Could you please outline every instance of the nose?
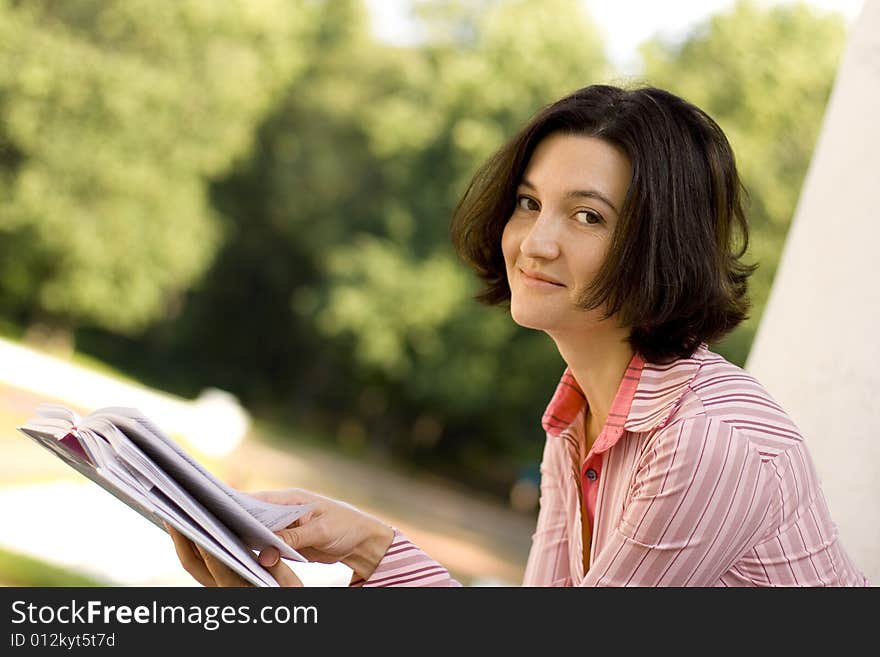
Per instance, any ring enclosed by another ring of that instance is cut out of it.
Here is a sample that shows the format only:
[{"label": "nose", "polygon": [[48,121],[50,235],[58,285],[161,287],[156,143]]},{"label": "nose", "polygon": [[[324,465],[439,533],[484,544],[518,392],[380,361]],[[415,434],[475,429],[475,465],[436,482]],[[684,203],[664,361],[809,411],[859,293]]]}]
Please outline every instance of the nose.
[{"label": "nose", "polygon": [[559,254],[559,222],[554,220],[553,216],[546,212],[541,212],[531,226],[520,245],[520,251],[525,257],[549,260],[555,259]]}]

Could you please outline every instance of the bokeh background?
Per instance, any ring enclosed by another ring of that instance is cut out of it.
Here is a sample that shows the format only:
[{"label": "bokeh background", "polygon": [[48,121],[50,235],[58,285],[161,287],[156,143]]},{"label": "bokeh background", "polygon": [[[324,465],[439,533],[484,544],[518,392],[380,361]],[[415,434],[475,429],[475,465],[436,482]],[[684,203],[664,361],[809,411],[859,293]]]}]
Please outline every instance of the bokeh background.
[{"label": "bokeh background", "polygon": [[[297,486],[340,497],[397,523],[467,584],[518,584],[536,515],[538,470],[544,440],[539,419],[564,365],[549,339],[516,327],[502,309],[485,309],[472,300],[479,284],[449,248],[448,227],[452,210],[476,167],[542,105],[591,82],[648,83],[667,88],[706,109],[727,132],[736,153],[750,202],[753,311],[747,321],[713,349],[743,366],[764,308],[846,40],[862,2],[670,2],[651,15],[653,3],[564,0],[373,0],[69,0],[0,0],[0,487],[0,582],[43,586],[82,580],[97,584],[187,583],[166,537],[15,431],[44,400],[60,401],[86,413],[113,400],[147,411],[226,480],[245,489]],[[314,584],[342,584],[348,575],[336,567],[303,570]]]}]

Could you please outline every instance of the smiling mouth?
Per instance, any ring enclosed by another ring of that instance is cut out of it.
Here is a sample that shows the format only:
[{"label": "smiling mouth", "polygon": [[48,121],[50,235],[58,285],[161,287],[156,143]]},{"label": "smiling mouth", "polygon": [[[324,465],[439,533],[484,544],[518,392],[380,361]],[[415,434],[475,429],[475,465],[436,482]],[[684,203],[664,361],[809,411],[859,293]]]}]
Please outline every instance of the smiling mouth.
[{"label": "smiling mouth", "polygon": [[526,272],[525,270],[519,269],[520,273],[527,284],[539,285],[557,287],[565,287],[562,283],[543,277],[539,274]]}]

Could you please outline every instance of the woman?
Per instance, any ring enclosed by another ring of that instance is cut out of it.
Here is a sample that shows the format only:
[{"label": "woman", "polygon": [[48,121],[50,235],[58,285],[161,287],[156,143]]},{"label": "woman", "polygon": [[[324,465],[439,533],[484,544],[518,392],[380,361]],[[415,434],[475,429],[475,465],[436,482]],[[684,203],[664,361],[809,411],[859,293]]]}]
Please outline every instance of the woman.
[{"label": "woman", "polygon": [[[519,325],[547,332],[568,365],[542,419],[547,436],[542,465],[540,512],[523,584],[538,586],[844,586],[868,584],[841,546],[804,441],[793,422],[754,378],[706,348],[745,319],[747,280],[753,268],[740,262],[747,245],[747,228],[733,153],[721,129],[703,111],[666,91],[648,87],[629,90],[595,84],[548,105],[478,171],[455,212],[451,234],[457,250],[487,284],[480,300],[493,304],[509,302],[512,317]],[[322,563],[341,561],[353,569],[353,586],[457,585],[448,572],[395,529],[349,506],[302,491],[281,491],[262,495],[277,503],[315,503],[315,510],[280,535],[308,558]],[[175,533],[177,551],[186,569],[204,584],[238,584],[241,580]],[[283,584],[299,582],[273,553],[259,556]]]}]

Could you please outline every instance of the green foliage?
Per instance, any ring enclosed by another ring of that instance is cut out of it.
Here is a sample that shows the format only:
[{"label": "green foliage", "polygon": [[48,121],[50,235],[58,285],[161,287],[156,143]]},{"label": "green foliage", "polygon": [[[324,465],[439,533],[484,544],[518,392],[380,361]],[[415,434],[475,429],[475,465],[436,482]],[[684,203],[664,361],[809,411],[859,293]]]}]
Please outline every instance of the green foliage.
[{"label": "green foliage", "polygon": [[750,199],[751,247],[745,259],[760,265],[751,280],[752,312],[749,320],[719,347],[730,359],[743,364],[768,296],[783,245],[818,134],[845,39],[845,26],[839,14],[823,14],[801,3],[764,7],[742,0],[729,10],[708,20],[679,45],[653,40],[643,47],[646,81],[679,94],[707,111],[723,127],[736,153],[738,166]]},{"label": "green foliage", "polygon": [[[540,415],[564,366],[547,336],[515,327],[504,309],[484,308],[472,301],[478,282],[450,250],[448,231],[450,215],[476,168],[539,108],[575,88],[612,79],[596,29],[578,1],[422,0],[414,4],[425,42],[397,48],[374,41],[362,0],[234,0],[229,2],[0,2],[0,313],[12,318],[50,316],[77,325],[79,344],[150,381],[189,395],[210,384],[231,390],[256,412],[291,419],[311,434],[334,436],[344,446],[392,453],[504,492],[519,466],[541,458]],[[748,258],[762,263],[753,285],[754,318],[719,346],[731,360],[744,362],[820,125],[843,40],[843,22],[798,5],[764,8],[742,2],[675,44],[655,40],[646,46],[645,80],[680,94],[708,110],[729,134],[751,197],[752,245]],[[167,315],[141,334],[136,332],[167,311]]]},{"label": "green foliage", "polygon": [[[315,297],[319,299],[316,329],[326,338],[348,338],[355,379],[375,381],[394,398],[399,425],[391,448],[414,459],[420,452],[448,456],[460,462],[477,458],[472,445],[479,442],[487,453],[524,451],[530,461],[540,456],[539,405],[546,400],[548,380],[558,376],[562,366],[549,340],[543,336],[521,335],[504,311],[480,308],[472,299],[477,283],[448,247],[448,227],[452,211],[475,169],[537,109],[564,93],[601,79],[607,67],[595,29],[575,1],[556,0],[547,3],[489,2],[477,5],[432,1],[416,5],[428,40],[418,51],[386,51],[386,62],[379,70],[386,90],[353,117],[363,129],[374,160],[389,174],[379,194],[383,221],[370,230],[377,238],[358,236],[325,246],[326,255]],[[505,376],[517,381],[523,390],[505,397]],[[372,430],[371,418],[361,414],[357,418]],[[530,363],[535,369],[514,367],[513,363]],[[395,65],[399,73],[384,73]]]},{"label": "green foliage", "polygon": [[129,0],[53,2],[0,2],[0,220],[0,281],[5,311],[30,321],[39,318],[62,324],[94,324],[118,331],[134,331],[161,316],[171,301],[198,278],[212,258],[221,238],[206,193],[206,181],[228,169],[250,146],[253,127],[295,70],[302,55],[291,46],[300,30],[285,1],[273,0],[208,3],[197,0],[168,3]]},{"label": "green foliage", "polygon": [[432,358],[445,349],[437,329],[447,323],[467,300],[469,287],[465,272],[450,259],[437,254],[417,262],[392,241],[364,236],[353,245],[334,250],[327,266],[328,275],[334,282],[327,305],[317,318],[317,328],[322,334],[332,337],[348,332],[356,337],[357,347],[353,355],[358,365],[377,369],[394,378],[410,378],[417,362]]},{"label": "green foliage", "polygon": [[[175,328],[153,332],[150,354],[174,352],[176,366],[204,372],[207,380],[235,391],[250,403],[283,400],[298,417],[348,440],[354,435],[400,455],[439,454],[459,462],[466,446],[479,441],[488,462],[493,452],[526,450],[531,461],[540,453],[540,407],[562,367],[549,339],[516,330],[504,311],[480,308],[472,299],[477,281],[452,253],[448,243],[448,219],[475,167],[533,112],[556,96],[601,78],[606,64],[593,28],[574,0],[559,0],[533,13],[523,2],[490,3],[480,13],[439,1],[422,7],[427,32],[439,35],[417,48],[395,48],[373,42],[361,2],[334,2],[324,5],[303,49],[313,55],[259,136],[253,158],[214,188],[216,203],[228,220],[228,240],[204,286],[190,294]],[[442,26],[458,24],[456,36]]]}]

